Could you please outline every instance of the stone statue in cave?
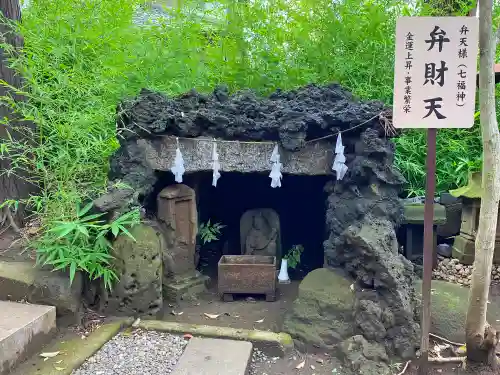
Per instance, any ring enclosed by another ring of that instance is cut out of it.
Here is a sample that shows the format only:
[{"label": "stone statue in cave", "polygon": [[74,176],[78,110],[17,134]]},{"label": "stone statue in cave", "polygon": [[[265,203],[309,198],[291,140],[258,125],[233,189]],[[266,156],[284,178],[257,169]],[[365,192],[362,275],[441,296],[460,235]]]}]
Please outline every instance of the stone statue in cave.
[{"label": "stone statue in cave", "polygon": [[271,209],[256,209],[245,212],[240,221],[240,228],[242,253],[246,255],[254,255],[275,256],[279,257],[280,253],[280,233],[279,218],[276,212]]}]

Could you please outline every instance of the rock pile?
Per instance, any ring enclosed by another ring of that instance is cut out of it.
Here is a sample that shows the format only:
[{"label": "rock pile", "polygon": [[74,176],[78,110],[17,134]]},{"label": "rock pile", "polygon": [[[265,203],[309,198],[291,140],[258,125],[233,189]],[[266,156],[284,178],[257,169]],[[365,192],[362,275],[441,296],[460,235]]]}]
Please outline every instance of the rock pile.
[{"label": "rock pile", "polygon": [[[433,278],[437,280],[442,280],[462,285],[463,286],[470,286],[473,266],[471,265],[466,265],[462,264],[456,259],[438,257],[438,265],[433,272]],[[500,283],[500,265],[494,265],[492,271],[492,283]]]}]

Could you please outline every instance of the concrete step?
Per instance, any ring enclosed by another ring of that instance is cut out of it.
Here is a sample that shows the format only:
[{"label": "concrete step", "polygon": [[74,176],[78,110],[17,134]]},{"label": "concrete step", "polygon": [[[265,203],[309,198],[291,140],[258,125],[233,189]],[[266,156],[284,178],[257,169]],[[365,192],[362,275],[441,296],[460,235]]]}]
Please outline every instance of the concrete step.
[{"label": "concrete step", "polygon": [[191,339],[175,368],[171,375],[247,375],[251,361],[252,349],[252,345],[250,342],[230,340],[203,338],[195,338]]},{"label": "concrete step", "polygon": [[0,301],[0,375],[8,374],[15,366],[41,347],[46,341],[50,339],[55,331],[56,325],[56,309],[52,306],[47,306],[17,303],[16,302]]}]

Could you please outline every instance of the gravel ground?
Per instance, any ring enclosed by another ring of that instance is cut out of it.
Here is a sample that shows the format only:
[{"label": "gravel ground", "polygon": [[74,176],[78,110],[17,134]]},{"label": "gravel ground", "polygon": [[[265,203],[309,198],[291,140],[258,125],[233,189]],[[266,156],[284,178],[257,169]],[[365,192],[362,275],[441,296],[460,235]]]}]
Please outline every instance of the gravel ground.
[{"label": "gravel ground", "polygon": [[272,364],[276,363],[279,359],[279,357],[270,358],[258,349],[254,348],[252,354],[252,362],[251,360],[249,375],[260,375],[258,372],[256,367],[260,364],[266,363],[268,364]]},{"label": "gravel ground", "polygon": [[78,369],[72,372],[72,375],[159,375],[170,374],[183,352],[187,342],[184,338],[165,333],[150,331],[134,330],[136,331],[122,333],[116,336],[104,345],[95,355],[91,357]]}]

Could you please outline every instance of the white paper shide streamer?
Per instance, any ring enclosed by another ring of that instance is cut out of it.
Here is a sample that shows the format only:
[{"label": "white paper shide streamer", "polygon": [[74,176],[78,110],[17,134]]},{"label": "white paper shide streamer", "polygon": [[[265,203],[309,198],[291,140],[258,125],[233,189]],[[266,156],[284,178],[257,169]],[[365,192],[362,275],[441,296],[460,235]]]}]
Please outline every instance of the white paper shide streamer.
[{"label": "white paper shide streamer", "polygon": [[217,144],[214,138],[213,145],[212,155],[213,175],[212,186],[216,187],[217,186],[217,182],[221,175],[219,171],[220,169],[219,156],[217,150]]},{"label": "white paper shide streamer", "polygon": [[181,151],[180,151],[178,139],[177,138],[177,142],[176,155],[174,161],[174,165],[172,166],[171,171],[174,175],[175,177],[175,181],[178,183],[182,183],[183,179],[183,175],[185,171],[184,164],[184,160]]},{"label": "white paper shide streamer", "polygon": [[280,161],[280,157],[279,152],[278,145],[276,144],[273,150],[270,160],[272,164],[271,171],[269,176],[271,179],[271,187],[275,188],[277,187],[281,187],[281,182],[282,174],[281,172],[282,164]]},{"label": "white paper shide streamer", "polygon": [[342,143],[341,133],[339,133],[336,143],[335,152],[335,158],[333,163],[332,170],[336,172],[336,176],[337,180],[342,180],[346,173],[348,169],[348,168],[345,164],[346,159],[344,153],[344,148],[345,148]]}]

